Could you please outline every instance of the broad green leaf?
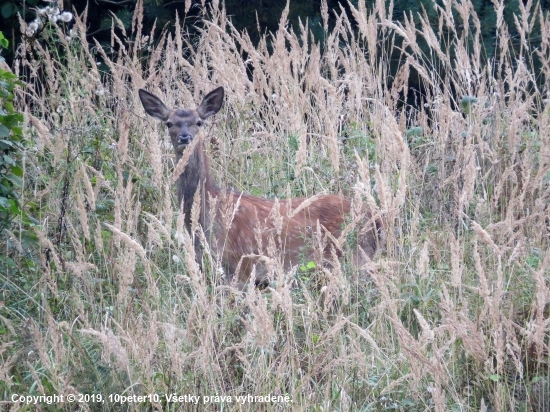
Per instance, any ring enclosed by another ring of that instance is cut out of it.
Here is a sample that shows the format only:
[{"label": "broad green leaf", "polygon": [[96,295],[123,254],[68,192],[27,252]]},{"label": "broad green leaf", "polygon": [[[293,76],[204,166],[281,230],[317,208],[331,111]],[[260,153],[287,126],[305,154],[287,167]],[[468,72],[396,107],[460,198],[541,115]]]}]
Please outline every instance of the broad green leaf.
[{"label": "broad green leaf", "polygon": [[23,182],[21,178],[12,173],[11,173],[6,176],[6,177],[9,181],[13,183],[16,187],[21,187],[23,186]]},{"label": "broad green leaf", "polygon": [[14,165],[11,169],[13,174],[19,177],[23,177],[23,171],[20,166],[16,165]]},{"label": "broad green leaf", "polygon": [[8,164],[12,166],[14,166],[16,163],[13,158],[12,158],[8,155],[4,155],[3,157],[3,161]]},{"label": "broad green leaf", "polygon": [[5,125],[1,124],[0,125],[0,137],[9,137],[10,135],[10,129],[8,129]]},{"label": "broad green leaf", "polygon": [[[4,4],[0,10],[0,12],[5,19],[11,18],[16,12],[17,8],[15,4],[11,2],[9,2]],[[4,48],[8,48],[8,40],[4,38],[0,38],[0,46]]]},{"label": "broad green leaf", "polygon": [[8,140],[0,140],[0,150],[5,150],[9,148],[14,146],[14,143]]}]

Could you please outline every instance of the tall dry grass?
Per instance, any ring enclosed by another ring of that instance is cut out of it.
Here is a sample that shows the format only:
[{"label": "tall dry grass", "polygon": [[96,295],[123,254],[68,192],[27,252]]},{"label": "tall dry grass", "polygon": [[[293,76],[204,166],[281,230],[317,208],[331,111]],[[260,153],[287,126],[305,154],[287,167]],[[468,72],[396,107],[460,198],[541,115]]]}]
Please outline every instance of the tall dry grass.
[{"label": "tall dry grass", "polygon": [[[78,20],[72,42],[54,29],[32,45],[22,45],[17,67],[27,86],[19,92],[27,129],[36,146],[26,152],[24,199],[37,204],[39,249],[35,250],[36,270],[3,277],[0,381],[8,410],[20,406],[10,402],[12,394],[159,394],[162,401],[120,405],[112,403],[81,405],[90,410],[178,410],[181,405],[167,404],[164,395],[287,395],[293,403],[232,403],[203,405],[196,410],[417,410],[456,411],[549,410],[549,212],[550,182],[549,17],[529,2],[517,20],[522,46],[512,49],[507,27],[499,20],[497,57],[487,61],[479,40],[480,24],[468,0],[439,9],[439,27],[430,26],[425,15],[396,24],[381,0],[371,9],[350,6],[354,20],[336,10],[336,27],[328,31],[328,11],[323,3],[325,41],[315,42],[304,27],[290,29],[284,11],[279,29],[254,46],[246,33],[236,31],[217,1],[205,11],[205,24],[200,36],[191,38],[177,24],[174,32],[142,33],[142,3],[137,6],[132,31],[118,37],[113,30],[110,50],[86,43],[86,21]],[[146,88],[163,98],[168,106],[193,107],[204,93],[220,85],[227,91],[224,109],[205,127],[214,173],[220,185],[262,196],[310,196],[327,191],[353,197],[355,214],[367,208],[385,216],[388,243],[378,259],[368,265],[368,280],[345,258],[324,269],[315,256],[304,256],[302,265],[289,272],[274,266],[273,282],[267,290],[232,291],[223,282],[216,258],[206,250],[199,267],[172,188],[173,156],[163,127],[144,115],[136,90]],[[420,77],[424,93],[416,109],[403,104],[411,74]],[[541,44],[534,48],[528,41],[534,20],[543,27]],[[400,67],[390,83],[391,61],[398,56]],[[466,23],[460,29],[452,10]],[[497,11],[505,2],[494,0]],[[543,63],[532,69],[535,58]]]}]

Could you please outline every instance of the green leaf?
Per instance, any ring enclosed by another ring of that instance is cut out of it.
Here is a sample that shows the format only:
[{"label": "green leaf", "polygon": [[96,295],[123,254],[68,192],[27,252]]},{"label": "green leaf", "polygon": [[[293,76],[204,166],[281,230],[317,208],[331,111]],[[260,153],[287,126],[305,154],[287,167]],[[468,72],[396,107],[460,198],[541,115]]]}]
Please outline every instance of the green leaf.
[{"label": "green leaf", "polygon": [[461,99],[460,103],[462,110],[465,114],[470,114],[472,107],[478,102],[477,98],[476,98],[472,96],[465,96]]},{"label": "green leaf", "polygon": [[3,89],[9,90],[13,90],[13,86],[10,82],[6,81],[11,79],[11,77],[8,72],[3,72],[5,73],[1,73],[0,79],[2,79],[0,82],[0,87],[1,85]]},{"label": "green leaf", "polygon": [[416,402],[413,400],[409,398],[405,398],[402,402],[402,406],[411,407],[412,407],[416,406]]},{"label": "green leaf", "polygon": [[17,267],[16,263],[11,258],[6,256],[2,256],[1,263],[1,264],[10,268],[14,268]]},{"label": "green leaf", "polygon": [[13,199],[9,199],[10,207],[10,212],[15,215],[17,215],[21,213],[21,211],[17,202]]},{"label": "green leaf", "polygon": [[11,169],[11,170],[14,175],[19,177],[23,177],[23,171],[20,166],[16,165],[14,165]]},{"label": "green leaf", "polygon": [[100,202],[96,203],[96,213],[101,213],[109,211],[113,208],[115,202],[111,199],[107,199],[103,202]]},{"label": "green leaf", "polygon": [[[11,2],[8,2],[3,5],[0,11],[2,15],[5,19],[7,19],[11,17],[17,12],[17,8],[15,4]],[[3,38],[0,39],[0,44],[3,48],[7,48],[8,47],[8,43],[7,39]]]},{"label": "green leaf", "polygon": [[492,380],[492,381],[497,382],[500,380],[500,375],[496,374],[493,374],[488,377]]},{"label": "green leaf", "polygon": [[15,126],[13,127],[12,128],[12,134],[18,136],[22,136],[23,132],[22,133],[22,128],[19,126]]},{"label": "green leaf", "polygon": [[406,133],[407,137],[418,137],[423,135],[423,128],[418,126],[414,127],[413,127],[407,130],[406,129]]},{"label": "green leaf", "polygon": [[0,140],[0,150],[5,150],[13,147],[14,146],[13,142],[12,142],[8,140]]},{"label": "green leaf", "polygon": [[0,124],[0,137],[9,137],[10,135],[10,129],[9,129],[5,126],[2,124]]},{"label": "green leaf", "polygon": [[21,178],[12,173],[6,175],[6,177],[13,185],[17,187],[21,187],[23,186],[23,182]]},{"label": "green leaf", "polygon": [[12,166],[13,166],[17,163],[8,155],[4,155],[3,157],[3,161],[8,164]]},{"label": "green leaf", "polygon": [[25,221],[27,223],[33,226],[39,226],[40,224],[40,223],[37,219],[32,216],[27,215]]},{"label": "green leaf", "polygon": [[17,113],[12,113],[14,114],[10,114],[0,117],[0,123],[11,129],[20,125],[23,120],[21,114]]}]

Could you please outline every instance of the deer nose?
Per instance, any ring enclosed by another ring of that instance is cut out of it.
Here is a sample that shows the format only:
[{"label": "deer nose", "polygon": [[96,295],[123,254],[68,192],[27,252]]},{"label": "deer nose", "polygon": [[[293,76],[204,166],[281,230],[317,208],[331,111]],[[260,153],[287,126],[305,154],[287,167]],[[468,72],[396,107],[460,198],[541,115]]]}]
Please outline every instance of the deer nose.
[{"label": "deer nose", "polygon": [[177,138],[178,144],[185,145],[189,144],[192,138],[190,134],[181,134],[177,136]]}]

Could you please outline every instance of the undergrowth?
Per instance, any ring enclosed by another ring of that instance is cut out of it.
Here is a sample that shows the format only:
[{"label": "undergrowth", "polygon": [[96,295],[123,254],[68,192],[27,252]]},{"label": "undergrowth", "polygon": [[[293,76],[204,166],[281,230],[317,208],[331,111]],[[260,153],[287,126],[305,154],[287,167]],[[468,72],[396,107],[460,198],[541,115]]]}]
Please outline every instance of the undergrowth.
[{"label": "undergrowth", "polygon": [[[141,33],[142,5],[137,6],[132,31],[122,36],[113,31],[111,50],[86,41],[86,22],[77,18],[70,40],[55,25],[44,31],[36,42],[21,44],[15,72],[23,82],[16,104],[24,116],[24,132],[34,144],[25,149],[22,197],[34,201],[38,224],[33,229],[40,246],[2,247],[20,269],[0,276],[0,389],[4,408],[34,410],[19,401],[18,395],[87,395],[79,410],[258,410],[549,411],[549,222],[550,178],[549,17],[529,1],[517,19],[517,31],[527,40],[534,20],[541,26],[542,39],[536,49],[527,41],[513,49],[505,24],[498,26],[499,53],[487,60],[477,40],[481,28],[469,0],[439,10],[439,27],[430,26],[422,17],[396,24],[381,0],[370,10],[350,5],[353,20],[338,11],[334,30],[325,32],[324,44],[314,43],[307,32],[289,29],[285,10],[278,30],[253,45],[245,32],[236,31],[218,3],[204,12],[205,26],[199,37],[189,38],[177,24],[173,32]],[[264,197],[305,197],[321,193],[340,193],[384,217],[387,239],[383,251],[360,272],[346,256],[329,270],[307,255],[290,272],[277,267],[268,289],[230,290],[218,272],[216,257],[206,253],[199,267],[176,204],[172,180],[174,161],[165,130],[143,112],[136,90],[147,87],[172,107],[195,107],[205,93],[221,85],[227,93],[223,110],[205,126],[214,175],[220,185]],[[421,79],[415,107],[405,104],[412,75]],[[288,396],[289,402],[238,401],[236,396]],[[199,406],[169,402],[171,394],[202,396]],[[113,401],[112,394],[159,396],[121,404]],[[40,403],[41,410],[59,410],[60,404]],[[400,66],[393,77],[390,65],[397,58]],[[62,409],[77,410],[77,404],[63,403]],[[30,260],[39,270],[28,270]],[[145,61],[144,47],[152,51]]]}]

